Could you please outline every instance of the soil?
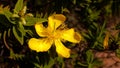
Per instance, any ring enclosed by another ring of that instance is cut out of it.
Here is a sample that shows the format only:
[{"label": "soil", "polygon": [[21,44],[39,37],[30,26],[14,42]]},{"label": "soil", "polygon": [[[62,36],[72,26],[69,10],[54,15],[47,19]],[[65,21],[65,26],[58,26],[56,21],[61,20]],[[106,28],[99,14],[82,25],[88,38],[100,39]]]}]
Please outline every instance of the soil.
[{"label": "soil", "polygon": [[106,51],[102,52],[95,52],[95,58],[97,58],[104,63],[102,65],[100,68],[120,68],[120,58],[117,57],[115,53],[116,52],[110,51]]}]

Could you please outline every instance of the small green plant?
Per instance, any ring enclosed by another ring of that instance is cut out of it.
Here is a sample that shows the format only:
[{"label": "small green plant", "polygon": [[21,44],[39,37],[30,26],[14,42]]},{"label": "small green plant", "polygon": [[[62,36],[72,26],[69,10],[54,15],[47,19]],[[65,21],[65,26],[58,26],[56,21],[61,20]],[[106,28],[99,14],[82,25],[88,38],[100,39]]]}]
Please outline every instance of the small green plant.
[{"label": "small green plant", "polygon": [[[76,68],[96,68],[100,66],[101,66],[101,61],[95,57],[94,56],[94,52],[92,51],[106,51],[110,50],[115,52],[118,57],[120,57],[120,31],[119,33],[120,26],[118,18],[119,20],[119,9],[120,5],[118,0],[113,1],[113,0],[108,1],[100,0],[14,0],[10,1],[6,0],[1,0],[0,3],[0,68],[22,68],[26,67],[31,68],[67,68],[71,67]],[[116,23],[115,26],[113,25],[114,28],[110,28],[111,23]],[[114,18],[115,16],[115,20],[114,22]]]},{"label": "small green plant", "polygon": [[102,66],[101,65],[102,62],[97,59],[94,59],[94,54],[93,56],[92,50],[87,50],[86,52],[86,56],[85,60],[86,58],[86,63],[84,63],[78,62],[78,65],[80,65],[84,67],[91,68]]}]

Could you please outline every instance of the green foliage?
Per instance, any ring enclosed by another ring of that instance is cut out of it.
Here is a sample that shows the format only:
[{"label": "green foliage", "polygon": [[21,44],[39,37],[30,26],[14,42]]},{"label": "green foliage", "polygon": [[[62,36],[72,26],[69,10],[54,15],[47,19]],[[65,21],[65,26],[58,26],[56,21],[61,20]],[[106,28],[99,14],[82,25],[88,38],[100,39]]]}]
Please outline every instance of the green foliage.
[{"label": "green foliage", "polygon": [[10,12],[10,10],[4,9],[3,12],[3,16],[4,14],[7,19],[11,24],[12,25],[13,24],[12,28],[9,28],[12,30],[15,37],[20,43],[22,46],[24,42],[24,37],[26,33],[25,30],[25,26],[31,26],[35,24],[37,22],[43,22],[48,21],[46,19],[33,17],[32,15],[31,17],[29,13],[29,15],[25,15],[25,17],[24,17],[18,14],[21,13],[22,9],[23,10],[27,11],[24,9],[23,0],[18,0],[16,4],[14,9],[14,13]]},{"label": "green foliage", "polygon": [[84,32],[83,34],[86,40],[87,38],[89,42],[90,41],[91,41],[90,44],[91,47],[93,48],[97,48],[97,47],[101,49],[102,45],[103,47],[103,42],[105,31],[105,23],[106,25],[105,21],[101,27],[100,25],[95,23],[94,21],[92,25],[91,23],[89,30],[88,28],[88,33],[85,34]]},{"label": "green foliage", "polygon": [[[111,24],[111,21],[109,18],[114,17],[119,19],[120,12],[119,11],[120,5],[119,0],[114,0],[116,1],[110,0],[111,1],[99,0],[16,0],[12,0],[6,8],[6,5],[7,1],[5,0],[4,2],[0,1],[4,6],[0,5],[0,56],[2,56],[2,60],[8,60],[6,61],[1,61],[1,57],[0,59],[1,63],[10,63],[10,68],[16,68],[14,66],[18,66],[18,68],[25,68],[22,66],[27,66],[28,68],[32,67],[33,68],[51,68],[55,67],[62,68],[69,68],[69,65],[76,68],[76,67],[81,68],[93,68],[101,65],[101,62],[96,59],[95,59],[93,50],[100,50],[104,51],[103,45],[104,37],[105,39],[105,34],[108,30],[110,32],[109,47],[114,48],[116,48],[114,50],[118,57],[120,57],[120,47],[119,49],[120,43],[120,33],[119,31],[120,27],[119,20],[115,19],[117,21],[112,22],[112,23],[116,22],[114,28],[115,26],[114,30],[110,29],[109,25]],[[56,50],[50,49],[54,51],[50,52],[37,53],[33,51],[31,51],[28,47],[28,40],[33,37],[38,37],[38,36],[35,31],[34,26],[36,22],[38,23],[47,22],[48,15],[54,14],[57,13],[61,13],[67,16],[66,24],[72,24],[73,27],[75,24],[75,29],[81,33],[82,37],[82,42],[81,42],[77,44],[65,43],[71,50],[72,55],[71,57],[67,59],[63,58],[57,56],[55,51]],[[112,34],[112,32],[117,32],[116,34]],[[11,64],[17,64],[13,66],[12,66]],[[110,46],[114,45],[114,47]],[[111,50],[110,48],[107,50]],[[12,61],[13,63],[10,62]]]},{"label": "green foliage", "polygon": [[94,66],[97,66],[95,65],[100,66],[101,65],[100,61],[94,59],[94,58],[93,54],[91,50],[89,50],[86,52],[87,58],[88,68],[94,68]]},{"label": "green foliage", "polygon": [[22,46],[24,42],[24,37],[25,31],[20,28],[19,30],[17,27],[13,26],[13,30],[12,28],[13,32],[13,33],[16,38],[21,44]]},{"label": "green foliage", "polygon": [[15,22],[11,20],[12,14],[9,10],[3,10],[4,14],[9,21],[10,23],[15,24]]},{"label": "green foliage", "polygon": [[94,59],[94,55],[92,51],[93,50],[87,50],[86,53],[86,59],[85,57],[86,61],[85,63],[78,62],[78,65],[80,65],[84,67],[91,68],[97,67],[101,66],[101,61],[97,60],[99,59]]},{"label": "green foliage", "polygon": [[117,49],[116,52],[117,55],[120,59],[120,49]]},{"label": "green foliage", "polygon": [[27,23],[26,22],[25,26],[31,26],[35,24],[36,22],[40,22],[41,23],[47,21],[47,19],[43,18],[36,18],[29,16],[25,16],[25,19]]},{"label": "green foliage", "polygon": [[35,68],[51,68],[55,62],[55,60],[51,58],[48,63],[49,64],[46,64],[43,66],[39,64],[35,63],[34,62]]},{"label": "green foliage", "polygon": [[86,52],[87,58],[87,62],[88,64],[93,62],[93,55],[91,50],[89,50]]},{"label": "green foliage", "polygon": [[22,61],[22,58],[26,55],[20,54],[15,54],[11,49],[9,58],[16,60],[17,60],[21,59]]},{"label": "green foliage", "polygon": [[23,7],[23,0],[18,0],[16,4],[14,9],[14,13],[18,14]]}]

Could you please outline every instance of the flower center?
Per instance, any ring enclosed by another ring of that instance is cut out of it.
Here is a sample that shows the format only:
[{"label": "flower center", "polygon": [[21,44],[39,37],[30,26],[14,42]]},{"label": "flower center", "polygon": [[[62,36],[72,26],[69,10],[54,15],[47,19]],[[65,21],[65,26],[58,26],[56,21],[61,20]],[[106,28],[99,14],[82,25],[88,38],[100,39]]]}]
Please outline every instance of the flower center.
[{"label": "flower center", "polygon": [[61,35],[60,31],[58,30],[53,31],[55,32],[50,32],[47,37],[53,40],[59,39]]}]

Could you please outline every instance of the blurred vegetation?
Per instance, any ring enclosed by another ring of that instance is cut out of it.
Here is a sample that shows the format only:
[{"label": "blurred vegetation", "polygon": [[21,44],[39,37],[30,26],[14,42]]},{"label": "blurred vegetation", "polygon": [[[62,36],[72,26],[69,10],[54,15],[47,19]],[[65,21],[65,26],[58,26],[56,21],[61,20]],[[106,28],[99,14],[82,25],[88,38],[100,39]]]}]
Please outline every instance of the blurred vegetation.
[{"label": "blurred vegetation", "polygon": [[[94,51],[100,51],[111,50],[115,52],[116,52],[117,56],[120,57],[120,1],[118,0],[17,0],[1,0],[0,3],[0,68],[22,68],[26,67],[31,68],[87,68],[92,68],[97,66],[99,67],[101,63],[98,59],[94,58]],[[56,56],[56,54],[52,48],[47,52],[40,52],[38,53],[29,49],[27,44],[28,40],[32,37],[38,37],[34,29],[34,24],[39,21],[40,22],[47,22],[47,20],[48,16],[55,13],[64,14],[67,18],[66,22],[65,22],[68,26],[69,28],[74,27],[82,36],[82,41],[78,44],[74,44],[67,42],[67,47],[68,47],[72,50],[71,53],[71,57],[66,59],[67,58],[63,58]]]}]

